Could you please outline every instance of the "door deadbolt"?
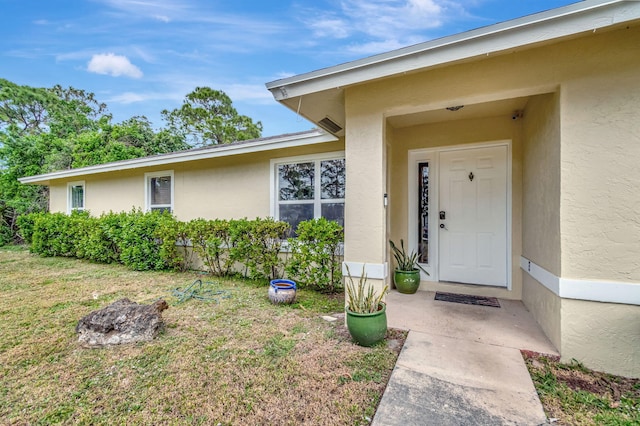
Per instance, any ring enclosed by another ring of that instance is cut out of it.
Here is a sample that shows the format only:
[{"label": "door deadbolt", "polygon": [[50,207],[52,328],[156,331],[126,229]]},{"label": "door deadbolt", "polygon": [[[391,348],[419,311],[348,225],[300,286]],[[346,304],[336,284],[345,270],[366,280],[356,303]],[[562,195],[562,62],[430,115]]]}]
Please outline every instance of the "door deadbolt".
[{"label": "door deadbolt", "polygon": [[439,214],[439,219],[441,220],[445,220],[446,218],[446,216],[445,211],[440,211]]}]

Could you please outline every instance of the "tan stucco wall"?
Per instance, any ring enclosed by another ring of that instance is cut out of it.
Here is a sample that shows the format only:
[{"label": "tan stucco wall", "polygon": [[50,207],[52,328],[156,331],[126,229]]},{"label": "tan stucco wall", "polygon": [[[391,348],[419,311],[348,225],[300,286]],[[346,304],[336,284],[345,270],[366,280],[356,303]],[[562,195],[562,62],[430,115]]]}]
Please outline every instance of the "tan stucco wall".
[{"label": "tan stucco wall", "polygon": [[564,277],[640,282],[640,174],[638,169],[640,156],[640,34],[636,28],[634,36],[619,39],[614,49],[600,39],[595,39],[591,48],[594,54],[584,57],[580,65],[590,72],[575,76],[564,83],[562,90],[562,160],[561,164],[562,182],[562,273]]},{"label": "tan stucco wall", "polygon": [[345,106],[347,113],[346,140],[350,142],[345,145],[346,165],[345,223],[345,261],[382,264],[386,261],[385,239],[386,231],[386,219],[383,197],[386,191],[385,146],[385,124],[378,112],[368,110],[366,99],[353,98],[356,102],[347,101]]},{"label": "tan stucco wall", "polygon": [[228,219],[242,217],[252,218],[270,216],[270,197],[269,156],[265,155],[248,155],[245,156],[203,161],[175,168],[175,215],[182,220],[191,220],[199,217]]},{"label": "tan stucco wall", "polygon": [[523,303],[532,314],[548,338],[558,351],[562,353],[562,330],[561,307],[562,299],[557,295],[543,286],[528,274],[522,273],[523,280],[522,299]]},{"label": "tan stucco wall", "polygon": [[557,276],[561,276],[560,215],[560,117],[559,94],[551,94],[531,97],[527,105],[526,116],[523,122],[523,138],[524,142],[523,163],[523,256]]},{"label": "tan stucco wall", "polygon": [[52,212],[60,212],[67,213],[67,186],[65,182],[62,182],[57,184],[49,186],[49,210]]},{"label": "tan stucco wall", "polygon": [[[560,95],[556,93],[531,97],[527,105],[526,115],[523,121],[523,230],[523,256],[555,275],[561,277],[560,211]],[[528,274],[521,271],[523,278],[522,300],[557,349],[561,351],[561,298],[537,282]]]},{"label": "tan stucco wall", "polygon": [[640,306],[592,302],[577,300],[563,299],[561,312],[562,318],[562,336],[561,353],[563,360],[568,361],[575,358],[590,368],[615,374],[632,377],[640,377]]},{"label": "tan stucco wall", "polygon": [[95,215],[110,211],[116,212],[125,211],[129,211],[135,207],[144,208],[144,172],[127,171],[118,175],[111,174],[106,180],[101,177],[92,177],[85,179],[85,199],[86,209]]},{"label": "tan stucco wall", "polygon": [[[174,170],[174,214],[181,220],[189,220],[200,217],[212,219],[217,218],[225,219],[247,217],[247,218],[266,217],[270,215],[270,160],[272,159],[344,150],[344,142],[338,141],[328,143],[284,150],[276,150],[259,153],[197,161],[186,163],[86,176],[82,178],[85,182],[86,209],[95,215],[110,211],[128,211],[135,207],[144,208],[145,202],[144,175],[149,172]],[[66,212],[66,181],[58,181],[51,184],[50,211]],[[74,182],[80,179],[69,179]]]}]

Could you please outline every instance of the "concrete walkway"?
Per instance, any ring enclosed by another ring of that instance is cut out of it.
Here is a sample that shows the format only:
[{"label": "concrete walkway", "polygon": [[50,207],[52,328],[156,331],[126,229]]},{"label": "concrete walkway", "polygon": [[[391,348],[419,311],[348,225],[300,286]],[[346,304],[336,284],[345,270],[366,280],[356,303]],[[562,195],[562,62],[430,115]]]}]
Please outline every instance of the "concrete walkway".
[{"label": "concrete walkway", "polygon": [[408,329],[409,333],[372,423],[376,426],[443,425],[543,425],[547,420],[521,355],[520,348],[553,355],[557,352],[522,303],[517,301],[500,300],[501,308],[465,305],[456,303],[435,301],[433,292],[419,292],[413,295],[406,295],[393,291],[387,297],[388,327]]}]

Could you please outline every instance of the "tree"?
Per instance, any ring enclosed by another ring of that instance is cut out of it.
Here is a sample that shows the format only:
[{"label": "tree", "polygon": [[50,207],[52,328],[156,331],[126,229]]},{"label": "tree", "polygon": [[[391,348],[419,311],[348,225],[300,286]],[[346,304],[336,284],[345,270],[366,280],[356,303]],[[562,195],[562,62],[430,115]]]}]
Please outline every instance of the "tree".
[{"label": "tree", "polygon": [[45,89],[25,86],[20,86],[5,79],[0,79],[0,130],[6,130],[11,128],[20,134],[28,134],[39,133],[47,130],[48,114],[47,107],[55,96]]},{"label": "tree", "polygon": [[189,145],[180,137],[165,130],[154,133],[150,123],[145,116],[136,116],[117,124],[113,124],[107,121],[101,121],[99,129],[80,133],[69,138],[71,144],[73,148],[71,168],[76,168],[135,158],[178,151],[188,149]]},{"label": "tree", "polygon": [[144,151],[144,155],[153,155],[174,152],[189,149],[190,147],[182,136],[176,134],[164,129],[154,132],[148,119],[144,116],[135,116],[113,127],[111,135],[111,139],[127,145],[140,148]]},{"label": "tree", "polygon": [[[49,89],[17,85],[5,79],[0,79],[0,246],[16,237],[16,218],[22,214],[47,210],[48,204],[48,188],[41,186],[29,186],[20,184],[17,178],[71,168],[74,162],[74,154],[77,154],[76,142],[80,135],[99,132],[101,126],[109,123],[111,116],[106,113],[106,105],[97,101],[92,93],[70,87],[65,89],[59,85]],[[145,155],[144,151],[140,149],[134,155]],[[129,159],[134,154],[127,153]]]},{"label": "tree", "polygon": [[61,137],[87,130],[94,129],[97,121],[104,117],[111,118],[107,112],[106,105],[97,101],[93,93],[71,87],[65,88],[58,85],[50,89],[21,86],[4,79],[0,79],[0,131],[5,131],[12,127],[19,135],[29,134],[52,133]]},{"label": "tree", "polygon": [[170,111],[165,109],[161,113],[172,131],[184,136],[187,141],[193,146],[203,146],[221,144],[250,139],[260,138],[262,130],[262,122],[254,122],[250,117],[238,114],[237,110],[233,107],[231,99],[222,91],[215,90],[208,87],[198,87],[187,95],[181,107]]},{"label": "tree", "polygon": [[111,120],[111,115],[107,113],[107,105],[96,100],[93,93],[71,87],[65,88],[57,85],[52,88],[47,90],[55,95],[55,100],[49,106],[49,112],[52,118],[51,131],[60,137],[64,137],[73,134],[77,134],[83,131],[96,129],[97,123]]},{"label": "tree", "polygon": [[143,116],[135,116],[120,123],[114,124],[105,104],[98,101],[93,93],[71,87],[65,88],[59,85],[49,88],[37,88],[15,84],[5,79],[0,79],[0,245],[16,238],[16,221],[19,214],[46,211],[48,204],[48,191],[45,186],[20,185],[17,178],[63,170],[184,150],[192,147],[186,142],[185,135],[200,144],[223,143],[259,137],[262,127],[261,123],[253,123],[250,118],[238,114],[225,94],[208,88],[198,88],[188,95],[182,108],[171,112],[163,111],[163,115],[171,123],[171,128],[154,131],[148,119]]}]

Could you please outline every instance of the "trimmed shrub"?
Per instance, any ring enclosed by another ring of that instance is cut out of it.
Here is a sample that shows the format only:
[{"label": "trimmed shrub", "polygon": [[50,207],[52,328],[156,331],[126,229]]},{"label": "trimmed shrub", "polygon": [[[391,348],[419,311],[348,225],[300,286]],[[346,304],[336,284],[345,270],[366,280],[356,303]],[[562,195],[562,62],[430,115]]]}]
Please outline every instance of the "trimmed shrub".
[{"label": "trimmed shrub", "polygon": [[213,220],[197,219],[186,223],[177,221],[170,213],[148,212],[135,209],[129,212],[103,214],[97,218],[90,216],[88,212],[75,212],[70,215],[60,213],[26,215],[21,220],[21,231],[24,239],[31,242],[31,251],[44,256],[70,256],[103,263],[119,262],[135,270],[154,270],[171,269],[184,271],[193,266],[194,256],[198,255],[210,273],[217,276],[228,276],[243,267],[244,277],[269,280],[283,277],[285,271],[304,285],[316,289],[332,292],[340,288],[340,252],[342,237],[342,229],[338,224],[324,220],[302,222],[298,228],[299,238],[289,240],[293,255],[293,264],[288,266],[286,254],[280,250],[290,232],[290,224],[269,218],[250,220]]},{"label": "trimmed shrub", "polygon": [[46,214],[36,218],[34,224],[32,238],[31,251],[44,256],[57,256],[76,257],[76,244],[77,231],[74,226],[74,224],[79,216],[88,217],[88,213],[82,212],[74,212],[70,215],[60,213]]},{"label": "trimmed shrub", "polygon": [[76,243],[77,252],[77,256],[94,262],[107,263],[120,262],[120,250],[115,238],[112,228],[118,224],[123,220],[124,215],[110,212],[102,215],[98,218],[92,217],[87,217],[83,222],[75,222],[77,229],[79,239]]},{"label": "trimmed shrub", "polygon": [[35,221],[40,217],[46,214],[41,212],[36,212],[34,213],[24,214],[17,217],[16,221],[18,228],[18,233],[19,238],[27,244],[31,244],[35,225]]},{"label": "trimmed shrub", "polygon": [[342,251],[344,234],[343,229],[338,223],[322,218],[300,222],[297,229],[297,238],[289,238],[288,242],[291,253],[291,258],[286,269],[288,276],[296,280],[302,288],[307,287],[323,292],[337,292],[343,288],[342,281],[341,264],[343,255]]},{"label": "trimmed shrub", "polygon": [[219,219],[215,220],[196,219],[189,222],[187,226],[187,234],[195,252],[198,254],[203,263],[211,274],[218,276],[226,276],[231,274],[234,262],[230,255],[231,238],[229,233],[230,227],[229,221]]},{"label": "trimmed shrub", "polygon": [[284,274],[286,260],[280,255],[282,245],[290,231],[290,227],[288,223],[274,220],[270,218],[263,219],[257,218],[249,222],[247,219],[231,221],[231,241],[230,256],[233,260],[243,263],[245,267],[245,276],[255,279],[272,279],[281,278]]},{"label": "trimmed shrub", "polygon": [[154,211],[145,213],[140,210],[134,210],[123,217],[123,221],[116,242],[119,247],[120,253],[120,261],[125,265],[135,270],[157,270],[168,269],[169,266],[164,258],[160,255],[160,247],[162,242],[158,236],[160,227],[164,221],[175,220],[171,214],[167,212],[162,213]]},{"label": "trimmed shrub", "polygon": [[161,257],[171,269],[183,272],[188,270],[193,266],[194,252],[190,247],[191,243],[189,236],[189,223],[181,222],[174,220],[167,220],[162,221],[157,231],[157,236],[162,241],[159,253]]}]

